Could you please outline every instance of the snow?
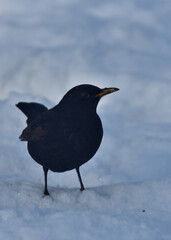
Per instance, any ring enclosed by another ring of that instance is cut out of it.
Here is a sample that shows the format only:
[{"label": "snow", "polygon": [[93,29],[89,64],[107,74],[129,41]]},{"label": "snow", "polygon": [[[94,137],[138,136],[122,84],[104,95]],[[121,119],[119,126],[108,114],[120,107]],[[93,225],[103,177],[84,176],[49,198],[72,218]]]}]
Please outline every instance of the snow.
[{"label": "snow", "polygon": [[[73,0],[26,1],[16,0],[8,1],[0,0],[0,52],[0,105],[1,113],[0,136],[0,187],[1,191],[0,204],[0,239],[13,240],[55,239],[64,240],[70,239],[93,240],[99,239],[136,240],[171,240],[171,175],[171,96],[170,92],[171,78],[170,64],[171,60],[171,34],[169,30],[171,26],[171,1],[153,0],[149,1],[125,0],[116,1],[106,0],[83,1]],[[19,141],[18,137],[26,124],[26,118],[14,105],[20,101],[34,101],[42,103],[49,107],[54,106],[71,87],[84,83],[88,83],[103,87],[117,87],[121,90],[105,97],[99,102],[98,111],[103,123],[104,131],[104,137],[100,149],[91,161],[81,167],[81,172],[86,191],[79,192],[79,183],[75,171],[63,173],[48,173],[48,181],[50,196],[43,196],[43,172],[41,167],[31,159],[27,151],[26,144]]]},{"label": "snow", "polygon": [[66,239],[78,238],[81,239],[105,239],[103,238],[113,239],[116,235],[118,239],[153,239],[169,239],[170,233],[170,216],[171,208],[168,204],[168,200],[170,196],[169,188],[171,187],[171,181],[167,180],[162,180],[158,181],[154,180],[136,183],[125,183],[115,184],[111,186],[105,186],[90,188],[81,193],[77,188],[50,188],[51,193],[51,197],[43,197],[40,185],[32,182],[24,181],[19,181],[15,178],[12,182],[9,180],[1,182],[1,191],[4,193],[0,201],[1,205],[1,229],[4,229],[1,233],[1,238],[10,239]]}]

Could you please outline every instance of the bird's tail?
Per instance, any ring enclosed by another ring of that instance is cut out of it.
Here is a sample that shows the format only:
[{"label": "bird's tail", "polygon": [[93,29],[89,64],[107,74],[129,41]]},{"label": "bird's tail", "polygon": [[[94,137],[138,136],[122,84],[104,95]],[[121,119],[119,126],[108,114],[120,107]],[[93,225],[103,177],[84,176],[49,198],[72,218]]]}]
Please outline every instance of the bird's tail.
[{"label": "bird's tail", "polygon": [[29,103],[24,102],[20,102],[15,106],[17,107],[26,115],[28,119],[27,118],[27,123],[29,123],[39,116],[42,113],[48,110],[48,108],[41,104],[33,102]]}]

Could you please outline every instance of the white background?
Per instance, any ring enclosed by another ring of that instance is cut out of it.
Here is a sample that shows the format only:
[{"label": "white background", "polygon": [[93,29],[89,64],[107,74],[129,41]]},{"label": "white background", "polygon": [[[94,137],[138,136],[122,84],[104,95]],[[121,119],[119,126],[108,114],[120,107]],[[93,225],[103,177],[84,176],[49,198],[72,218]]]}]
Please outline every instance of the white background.
[{"label": "white background", "polygon": [[[0,0],[0,105],[1,113],[0,136],[0,187],[1,191],[0,204],[0,238],[5,239],[42,239],[109,239],[162,240],[171,238],[170,224],[171,220],[171,177],[171,76],[171,0],[153,0],[149,1],[127,0],[114,1],[90,0],[85,1],[71,0],[25,0]],[[20,101],[38,101],[49,107],[54,106],[71,87],[83,83],[88,83],[102,87],[117,87],[121,90],[103,98],[98,107],[98,112],[102,120],[104,129],[104,137],[100,149],[91,161],[81,167],[81,173],[87,190],[81,194],[79,190],[79,185],[75,171],[59,174],[49,172],[48,180],[50,197],[43,197],[43,173],[41,167],[32,160],[27,151],[26,144],[17,139],[26,124],[26,118],[14,105]]]}]

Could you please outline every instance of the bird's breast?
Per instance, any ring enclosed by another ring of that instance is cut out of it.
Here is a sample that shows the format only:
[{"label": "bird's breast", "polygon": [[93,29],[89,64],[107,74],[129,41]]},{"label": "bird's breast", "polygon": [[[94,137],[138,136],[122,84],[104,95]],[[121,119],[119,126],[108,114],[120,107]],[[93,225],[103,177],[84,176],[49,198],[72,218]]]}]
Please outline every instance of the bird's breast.
[{"label": "bird's breast", "polygon": [[80,166],[89,160],[94,156],[100,145],[102,140],[103,132],[101,121],[99,117],[97,117],[84,120],[80,119],[68,119],[59,123],[53,126],[53,129],[49,128],[46,135],[41,138],[40,140],[28,142],[28,149],[32,157],[39,163],[56,172],[61,172],[69,170],[76,168]]}]

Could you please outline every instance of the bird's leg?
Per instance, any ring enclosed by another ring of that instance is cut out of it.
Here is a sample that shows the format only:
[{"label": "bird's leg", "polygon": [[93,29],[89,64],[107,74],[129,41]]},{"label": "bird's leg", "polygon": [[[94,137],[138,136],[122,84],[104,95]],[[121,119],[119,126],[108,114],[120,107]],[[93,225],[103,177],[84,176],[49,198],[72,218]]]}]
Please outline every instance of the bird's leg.
[{"label": "bird's leg", "polygon": [[85,190],[81,177],[80,173],[79,168],[76,168],[76,170],[80,184],[80,188],[81,186],[80,191],[81,191]]},{"label": "bird's leg", "polygon": [[49,193],[47,187],[47,178],[48,168],[44,167],[43,166],[44,176],[45,184],[44,193],[45,195],[49,195]]}]

